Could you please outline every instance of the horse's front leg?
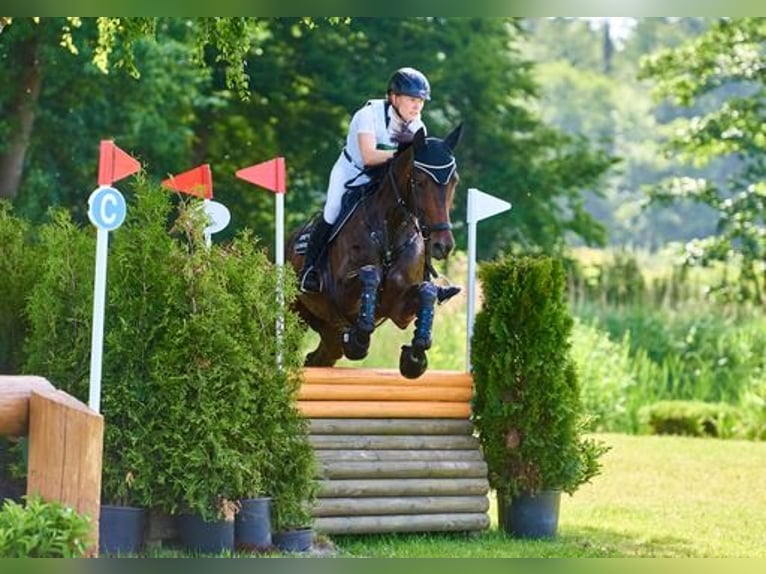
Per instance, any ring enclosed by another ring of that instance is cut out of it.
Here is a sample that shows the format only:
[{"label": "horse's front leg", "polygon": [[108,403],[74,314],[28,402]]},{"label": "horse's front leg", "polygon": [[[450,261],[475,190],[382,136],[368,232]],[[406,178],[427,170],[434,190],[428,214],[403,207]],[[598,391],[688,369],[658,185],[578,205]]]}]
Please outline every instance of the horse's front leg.
[{"label": "horse's front leg", "polygon": [[375,330],[375,312],[377,301],[377,294],[381,279],[380,271],[374,265],[366,265],[359,269],[359,279],[361,283],[360,305],[355,326],[345,331],[342,336],[343,351],[346,357],[352,360],[361,360],[368,354],[371,333]]},{"label": "horse's front leg", "polygon": [[437,298],[437,286],[430,282],[422,282],[418,288],[418,308],[415,323],[415,331],[411,346],[402,346],[399,366],[401,374],[405,377],[413,379],[422,375],[427,367],[427,359],[426,352],[431,346],[431,337],[433,324],[435,303]]}]

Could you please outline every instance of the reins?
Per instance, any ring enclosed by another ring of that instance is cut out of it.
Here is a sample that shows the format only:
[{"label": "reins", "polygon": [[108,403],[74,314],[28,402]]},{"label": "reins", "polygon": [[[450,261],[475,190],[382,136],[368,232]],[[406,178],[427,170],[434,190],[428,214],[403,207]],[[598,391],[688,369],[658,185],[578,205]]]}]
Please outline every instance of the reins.
[{"label": "reins", "polygon": [[[431,262],[430,247],[431,233],[452,230],[452,224],[448,221],[439,222],[431,224],[426,221],[425,217],[417,205],[417,196],[418,189],[415,183],[414,170],[419,168],[433,178],[439,186],[440,193],[445,190],[447,183],[440,183],[426,165],[422,165],[418,162],[414,162],[408,181],[410,206],[403,195],[394,175],[393,163],[388,166],[386,176],[390,181],[395,199],[395,203],[384,216],[382,230],[373,229],[368,217],[364,217],[371,237],[379,246],[384,269],[388,269],[396,260],[400,252],[419,237],[423,238],[426,248],[425,265],[428,273],[434,277],[438,275]],[[391,219],[390,214],[392,210],[402,211],[403,215],[401,222],[395,230],[391,232],[388,224]],[[406,228],[411,224],[415,231],[409,235],[397,245],[391,245],[401,233],[401,229]],[[450,179],[454,171],[454,158],[451,163],[444,166],[434,166],[438,168],[452,167],[449,174]]]}]

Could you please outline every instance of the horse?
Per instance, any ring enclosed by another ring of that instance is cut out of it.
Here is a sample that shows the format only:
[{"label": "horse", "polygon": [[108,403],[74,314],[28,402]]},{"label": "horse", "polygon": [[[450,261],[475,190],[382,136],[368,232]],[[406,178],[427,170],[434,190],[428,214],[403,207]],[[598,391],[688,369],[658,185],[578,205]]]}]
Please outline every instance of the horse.
[{"label": "horse", "polygon": [[[323,287],[321,293],[300,293],[292,307],[321,338],[317,348],[306,355],[305,366],[333,366],[343,355],[352,360],[359,360],[367,355],[371,336],[376,327],[386,320],[390,320],[403,331],[415,320],[415,329],[411,345],[402,345],[398,369],[405,378],[415,379],[427,369],[427,351],[430,347],[437,288],[430,278],[437,276],[430,259],[445,260],[454,246],[450,211],[459,178],[454,153],[462,132],[462,123],[445,138],[426,137],[422,129],[416,133],[411,144],[401,146],[393,158],[380,167],[380,177],[372,181],[372,191],[364,192],[349,214],[344,210],[332,231],[324,252],[318,259]],[[302,267],[306,241],[315,217],[321,217],[321,212],[290,234],[285,247],[285,256],[296,272]]]}]

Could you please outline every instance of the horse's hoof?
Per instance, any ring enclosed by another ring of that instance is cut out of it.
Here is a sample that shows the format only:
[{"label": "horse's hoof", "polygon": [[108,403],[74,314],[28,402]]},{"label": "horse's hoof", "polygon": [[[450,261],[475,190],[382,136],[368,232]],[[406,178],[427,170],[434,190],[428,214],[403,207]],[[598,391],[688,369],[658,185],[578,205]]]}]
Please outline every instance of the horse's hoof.
[{"label": "horse's hoof", "polygon": [[401,348],[399,367],[400,372],[405,378],[414,379],[419,377],[426,371],[428,363],[426,352],[420,351],[404,344]]},{"label": "horse's hoof", "polygon": [[342,343],[344,354],[349,360],[360,360],[366,357],[368,353],[370,341],[370,337],[369,333],[362,332],[356,329],[350,329],[343,332],[342,337]]}]

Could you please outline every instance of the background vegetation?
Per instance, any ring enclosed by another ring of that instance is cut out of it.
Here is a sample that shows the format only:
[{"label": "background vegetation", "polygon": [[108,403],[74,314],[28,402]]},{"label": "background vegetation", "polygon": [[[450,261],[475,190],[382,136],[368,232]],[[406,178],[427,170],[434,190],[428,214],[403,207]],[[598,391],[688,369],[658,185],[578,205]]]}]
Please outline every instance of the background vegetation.
[{"label": "background vegetation", "polygon": [[[340,148],[350,114],[366,99],[382,96],[389,73],[403,64],[422,68],[432,81],[434,97],[424,111],[430,131],[438,136],[463,120],[467,129],[458,159],[462,181],[453,215],[458,246],[465,246],[465,189],[473,186],[512,202],[514,210],[479,224],[479,254],[483,261],[504,253],[544,252],[567,260],[570,304],[574,315],[572,349],[593,432],[652,433],[668,425],[648,425],[657,412],[705,435],[712,427],[718,439],[766,439],[766,358],[764,193],[766,22],[759,18],[630,18],[603,20],[575,18],[245,19],[25,19],[0,19],[0,95],[0,197],[11,199],[17,219],[0,207],[0,276],[12,279],[0,285],[0,371],[19,372],[22,354],[20,343],[29,328],[45,328],[45,312],[22,313],[28,294],[11,286],[26,282],[44,282],[86,263],[91,247],[72,239],[66,264],[45,267],[40,252],[56,247],[53,236],[25,242],[35,224],[61,227],[85,223],[86,196],[95,185],[97,141],[108,138],[141,159],[151,180],[207,162],[213,166],[216,197],[232,210],[233,224],[215,240],[222,241],[249,227],[268,249],[273,237],[272,198],[233,178],[235,169],[282,154],[288,161],[288,228],[321,206],[327,173]],[[430,368],[465,369],[465,293],[437,310]],[[618,554],[752,554],[753,546],[673,548],[643,540],[631,545],[632,529],[614,524],[624,534]],[[363,364],[392,367],[400,345],[412,336],[385,324],[374,337],[372,353]],[[454,282],[467,285],[465,253],[459,253],[440,269]],[[86,338],[85,314],[68,325],[70,339]],[[88,367],[67,347],[56,351],[74,369]],[[586,520],[606,521],[617,511],[606,508]],[[737,480],[729,476],[717,490],[734,492]],[[28,351],[42,355],[51,350],[42,344]],[[642,444],[622,436],[626,448]],[[68,214],[48,215],[51,206]]]}]

